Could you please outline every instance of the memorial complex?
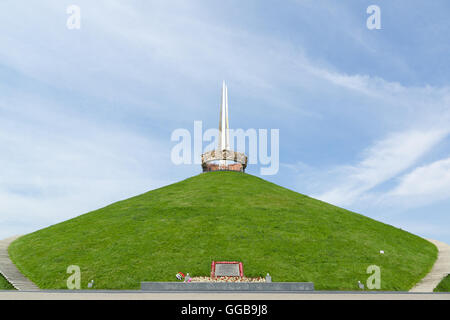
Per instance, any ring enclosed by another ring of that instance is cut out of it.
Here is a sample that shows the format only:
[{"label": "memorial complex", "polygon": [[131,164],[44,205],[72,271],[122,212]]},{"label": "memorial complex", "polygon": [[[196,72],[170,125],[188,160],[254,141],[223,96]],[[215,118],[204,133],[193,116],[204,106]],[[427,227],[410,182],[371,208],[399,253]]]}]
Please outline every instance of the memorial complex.
[{"label": "memorial complex", "polygon": [[228,89],[224,81],[223,83],[222,90],[222,96],[220,108],[219,134],[218,147],[217,149],[205,153],[201,156],[203,172],[218,171],[234,171],[245,172],[248,157],[243,153],[230,150],[229,118],[228,117]]}]

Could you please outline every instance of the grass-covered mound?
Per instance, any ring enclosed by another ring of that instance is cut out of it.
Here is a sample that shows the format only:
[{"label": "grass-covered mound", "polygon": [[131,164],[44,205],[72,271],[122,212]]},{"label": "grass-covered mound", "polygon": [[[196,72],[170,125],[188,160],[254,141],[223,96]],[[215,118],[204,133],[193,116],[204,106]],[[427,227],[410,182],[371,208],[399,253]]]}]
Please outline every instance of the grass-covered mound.
[{"label": "grass-covered mound", "polygon": [[0,290],[14,290],[14,287],[4,278],[2,274],[0,274]]},{"label": "grass-covered mound", "polygon": [[369,275],[365,273],[369,265],[381,266],[381,290],[408,290],[430,270],[437,256],[437,248],[427,241],[407,232],[289,190],[251,175],[234,172],[212,172],[203,174],[114,204],[19,238],[9,248],[10,256],[21,271],[41,288],[66,288],[67,270],[68,265],[79,265],[82,272],[82,288],[86,288],[88,280],[95,279],[95,288],[114,289],[138,289],[141,281],[176,281],[176,272],[188,272],[193,276],[209,276],[211,260],[238,260],[243,262],[245,275],[251,277],[264,276],[269,271],[274,281],[313,281],[317,289],[356,290],[358,279],[364,284]]},{"label": "grass-covered mound", "polygon": [[434,290],[434,292],[450,292],[450,275],[447,275],[439,284]]}]

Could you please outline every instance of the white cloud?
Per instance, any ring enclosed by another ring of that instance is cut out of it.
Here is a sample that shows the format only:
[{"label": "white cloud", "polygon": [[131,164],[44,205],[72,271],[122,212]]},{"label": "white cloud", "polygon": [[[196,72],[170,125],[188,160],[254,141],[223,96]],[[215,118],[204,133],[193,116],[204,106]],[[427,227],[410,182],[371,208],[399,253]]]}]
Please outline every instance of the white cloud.
[{"label": "white cloud", "polygon": [[31,97],[24,93],[11,100],[0,99],[0,147],[1,151],[0,166],[0,238],[17,233],[26,233],[67,219],[101,207],[113,202],[136,195],[172,182],[174,178],[170,171],[170,159],[167,151],[171,146],[168,138],[166,144],[148,135],[142,135],[112,124],[107,121],[100,122],[58,109],[51,100],[45,100],[39,97]]},{"label": "white cloud", "polygon": [[364,193],[370,190],[380,184],[396,176],[416,163],[418,159],[429,151],[434,146],[447,136],[449,130],[438,130],[422,131],[413,130],[409,131],[392,134],[386,138],[377,142],[365,151],[363,160],[356,165],[339,167],[333,170],[338,177],[338,183],[326,192],[316,195],[317,198],[334,204],[347,206],[352,204],[356,200]]},{"label": "white cloud", "polygon": [[398,185],[386,195],[389,197],[398,198],[406,198],[415,202],[431,202],[445,199],[450,197],[450,158],[443,159],[424,166],[417,167],[411,172],[401,177]]}]

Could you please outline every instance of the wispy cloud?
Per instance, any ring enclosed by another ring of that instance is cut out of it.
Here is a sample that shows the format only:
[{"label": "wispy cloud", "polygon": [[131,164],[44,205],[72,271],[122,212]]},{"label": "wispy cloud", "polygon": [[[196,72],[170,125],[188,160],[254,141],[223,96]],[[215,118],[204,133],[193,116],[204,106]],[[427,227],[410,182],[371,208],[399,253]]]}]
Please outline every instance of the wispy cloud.
[{"label": "wispy cloud", "polygon": [[355,165],[339,167],[334,169],[341,181],[331,189],[321,194],[316,195],[319,199],[340,205],[350,205],[356,199],[364,193],[382,183],[396,176],[412,166],[435,145],[445,138],[448,132],[444,130],[418,131],[410,131],[392,134],[386,138],[377,142],[365,151],[362,161]]},{"label": "wispy cloud", "polygon": [[401,177],[399,183],[394,189],[387,193],[387,197],[392,197],[397,200],[402,199],[406,202],[406,205],[417,204],[425,204],[444,199],[450,198],[450,158],[446,158],[426,165],[415,168],[413,171]]},{"label": "wispy cloud", "polygon": [[151,136],[143,136],[117,126],[105,123],[101,126],[91,119],[71,113],[65,114],[50,100],[25,95],[19,99],[4,101],[0,100],[0,145],[3,153],[0,159],[0,237],[4,237],[13,233],[25,233],[72,217],[108,204],[149,190],[169,183],[175,179],[164,163],[169,162],[166,149],[170,148]]}]

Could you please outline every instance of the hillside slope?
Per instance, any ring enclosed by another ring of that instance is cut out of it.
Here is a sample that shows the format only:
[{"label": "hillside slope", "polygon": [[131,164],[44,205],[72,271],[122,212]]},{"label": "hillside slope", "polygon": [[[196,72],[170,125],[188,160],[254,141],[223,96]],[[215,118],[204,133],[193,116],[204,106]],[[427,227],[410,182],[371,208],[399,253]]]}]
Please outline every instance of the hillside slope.
[{"label": "hillside slope", "polygon": [[4,277],[1,273],[0,275],[0,290],[13,290],[14,288]]},{"label": "hillside slope", "polygon": [[393,227],[286,189],[251,175],[234,172],[212,172],[201,174],[180,182],[122,201],[19,238],[9,248],[10,256],[21,271],[41,288],[51,289],[66,288],[68,265],[79,265],[82,272],[82,288],[87,288],[87,282],[94,278],[96,289],[138,289],[141,281],[174,281],[176,272],[189,272],[192,276],[209,275],[211,260],[243,260],[245,276],[263,276],[269,271],[274,281],[313,281],[317,290],[358,290],[357,281],[366,282],[368,265],[381,266],[381,290],[408,290],[430,270],[437,256],[437,248],[424,239]]}]

